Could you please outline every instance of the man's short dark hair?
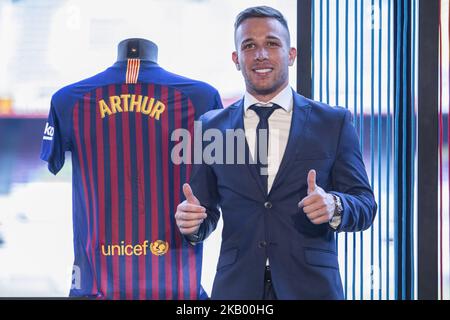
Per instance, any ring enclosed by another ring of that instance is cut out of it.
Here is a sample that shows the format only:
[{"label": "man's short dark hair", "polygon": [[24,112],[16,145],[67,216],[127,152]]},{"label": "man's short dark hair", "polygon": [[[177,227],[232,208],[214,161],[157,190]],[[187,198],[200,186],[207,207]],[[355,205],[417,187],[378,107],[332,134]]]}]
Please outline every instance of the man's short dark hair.
[{"label": "man's short dark hair", "polygon": [[288,33],[288,42],[290,38],[290,34],[287,22],[285,18],[281,12],[271,7],[267,6],[258,6],[252,7],[246,9],[238,14],[236,18],[234,26],[235,32],[244,20],[251,18],[273,18],[277,20],[284,26]]}]

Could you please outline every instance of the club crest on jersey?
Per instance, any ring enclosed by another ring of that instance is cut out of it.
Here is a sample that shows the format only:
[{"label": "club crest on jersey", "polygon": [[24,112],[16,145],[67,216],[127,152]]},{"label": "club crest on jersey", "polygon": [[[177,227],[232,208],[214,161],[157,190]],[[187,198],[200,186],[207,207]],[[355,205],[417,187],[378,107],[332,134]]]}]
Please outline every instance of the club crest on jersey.
[{"label": "club crest on jersey", "polygon": [[53,140],[54,131],[54,127],[49,125],[49,123],[47,122],[45,127],[43,139],[46,140]]},{"label": "club crest on jersey", "polygon": [[160,256],[166,254],[169,248],[169,243],[165,241],[161,240],[156,240],[156,241],[151,243],[150,248],[151,251],[153,255]]},{"label": "club crest on jersey", "polygon": [[139,112],[152,118],[159,120],[161,115],[166,109],[165,104],[159,100],[155,99],[154,97],[150,97],[141,95],[129,94],[123,94],[121,95],[109,96],[107,103],[104,99],[98,100],[98,106],[102,120],[106,116],[110,116],[119,112]]}]

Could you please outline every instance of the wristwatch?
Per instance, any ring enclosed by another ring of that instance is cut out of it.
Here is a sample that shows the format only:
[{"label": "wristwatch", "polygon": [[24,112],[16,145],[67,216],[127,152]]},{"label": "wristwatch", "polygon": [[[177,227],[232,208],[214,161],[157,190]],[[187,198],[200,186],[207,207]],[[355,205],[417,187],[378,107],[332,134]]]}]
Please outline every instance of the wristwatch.
[{"label": "wristwatch", "polygon": [[342,203],[340,197],[334,194],[332,194],[335,204],[335,209],[332,217],[329,223],[330,225],[333,229],[337,229],[339,226],[341,222],[343,209]]}]

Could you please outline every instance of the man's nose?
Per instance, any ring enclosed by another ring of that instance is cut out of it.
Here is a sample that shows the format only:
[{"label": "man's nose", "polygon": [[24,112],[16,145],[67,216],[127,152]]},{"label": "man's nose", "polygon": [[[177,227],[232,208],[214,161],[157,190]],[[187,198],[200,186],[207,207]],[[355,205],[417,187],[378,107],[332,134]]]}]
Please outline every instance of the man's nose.
[{"label": "man's nose", "polygon": [[267,59],[268,59],[268,50],[267,52],[266,48],[261,48],[257,50],[256,49],[255,56],[255,60],[261,61]]}]

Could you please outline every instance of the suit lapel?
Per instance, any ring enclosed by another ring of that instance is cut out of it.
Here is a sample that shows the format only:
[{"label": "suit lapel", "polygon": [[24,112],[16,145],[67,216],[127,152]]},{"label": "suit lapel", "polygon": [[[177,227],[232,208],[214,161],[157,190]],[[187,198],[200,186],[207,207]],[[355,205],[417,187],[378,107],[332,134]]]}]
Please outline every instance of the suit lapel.
[{"label": "suit lapel", "polygon": [[[244,116],[243,99],[242,99],[228,108],[232,109],[231,110],[229,118],[230,121],[229,128],[234,129],[242,129],[245,133],[244,122]],[[247,141],[245,138],[245,154],[246,158],[245,165],[237,165],[238,167],[242,167],[246,172],[250,172],[251,176],[255,181],[263,195],[265,198],[267,191],[265,190],[259,175],[256,165],[249,162],[251,155]],[[235,157],[238,155],[235,151]],[[235,149],[238,153],[240,151]]]},{"label": "suit lapel", "polygon": [[288,172],[289,165],[294,158],[296,152],[300,141],[303,130],[308,118],[311,108],[307,99],[293,91],[293,96],[294,100],[293,107],[293,111],[288,141],[285,152],[271,189],[271,192],[276,189],[278,185],[282,183],[284,175]]}]

